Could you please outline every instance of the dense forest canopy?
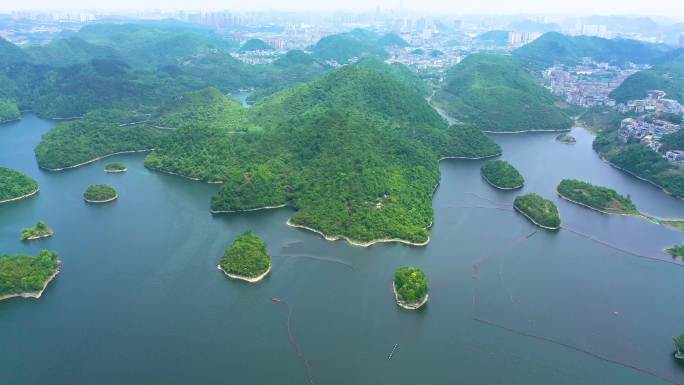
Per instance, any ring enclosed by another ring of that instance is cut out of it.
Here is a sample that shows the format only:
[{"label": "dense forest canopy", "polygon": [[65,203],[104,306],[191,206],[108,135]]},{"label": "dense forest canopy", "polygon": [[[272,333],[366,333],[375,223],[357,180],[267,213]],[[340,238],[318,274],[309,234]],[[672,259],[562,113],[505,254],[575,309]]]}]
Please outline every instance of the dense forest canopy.
[{"label": "dense forest canopy", "polygon": [[534,130],[564,130],[572,127],[572,120],[554,104],[556,100],[549,92],[536,82],[520,61],[509,56],[486,54],[472,54],[448,71],[445,84],[441,90],[437,92],[433,100],[434,104],[441,108],[448,114],[460,121],[471,123],[485,131],[504,132],[512,132]]},{"label": "dense forest canopy", "polygon": [[119,152],[148,150],[154,148],[164,135],[157,130],[143,125],[132,124],[146,119],[145,116],[117,110],[99,110],[87,114],[81,119],[61,123],[44,135],[35,152],[38,163],[42,168],[55,170],[73,166]]},{"label": "dense forest canopy", "polygon": [[42,238],[50,236],[53,234],[53,230],[43,221],[38,221],[35,226],[27,228],[23,228],[21,232],[21,240],[28,240]]},{"label": "dense forest canopy", "polygon": [[624,103],[630,100],[644,99],[648,90],[662,90],[666,92],[666,97],[684,103],[684,54],[681,54],[673,60],[657,65],[650,69],[638,72],[630,76],[619,86],[611,92],[610,97],[614,98],[616,101]]},{"label": "dense forest canopy", "polygon": [[37,182],[30,177],[18,171],[8,168],[0,167],[0,202],[17,198],[36,192],[39,187]]},{"label": "dense forest canopy", "polygon": [[232,119],[226,116],[226,122],[246,121],[247,133],[237,135],[229,124],[212,126],[189,121],[175,129],[145,161],[148,167],[210,181],[224,181],[223,187],[212,200],[212,210],[233,211],[288,204],[298,209],[292,219],[293,223],[314,228],[333,236],[342,236],[363,242],[383,238],[397,238],[418,242],[426,242],[432,217],[431,195],[439,179],[438,158],[450,156],[482,157],[499,154],[501,148],[478,130],[468,125],[449,126],[392,66],[382,63],[370,66],[360,63],[341,68],[317,80],[271,95],[247,110],[234,109]]},{"label": "dense forest canopy", "polygon": [[33,293],[42,290],[47,281],[57,270],[59,266],[59,261],[55,252],[44,250],[37,256],[17,255],[0,255],[0,296],[20,294],[23,293]]},{"label": "dense forest canopy", "polygon": [[530,193],[516,197],[514,203],[514,207],[526,215],[537,224],[549,228],[555,229],[559,228],[561,222],[559,213],[556,206],[553,202],[542,197],[534,193]]},{"label": "dense forest canopy", "polygon": [[224,254],[220,261],[220,265],[223,270],[228,273],[250,278],[255,278],[265,273],[271,267],[271,257],[267,252],[267,244],[253,232],[246,232],[236,238],[231,247],[225,250]]},{"label": "dense forest canopy", "polygon": [[103,184],[96,184],[88,187],[84,193],[84,198],[89,201],[95,201],[95,202],[112,200],[117,197],[117,193],[115,189],[109,185]]},{"label": "dense forest canopy", "polygon": [[585,57],[590,57],[599,62],[607,62],[612,64],[621,65],[629,62],[641,64],[653,64],[670,59],[676,52],[669,46],[662,44],[656,44],[627,39],[608,39],[591,36],[570,36],[555,32],[548,32],[532,42],[514,50],[513,55],[533,64],[539,68],[546,68],[558,63],[563,64],[577,64]]},{"label": "dense forest canopy", "polygon": [[637,209],[629,197],[622,196],[612,189],[605,187],[593,185],[583,181],[571,179],[563,179],[557,187],[557,192],[562,196],[573,201],[586,205],[597,210],[609,213],[624,214],[638,214]]},{"label": "dense forest canopy", "polygon": [[408,304],[413,304],[421,302],[428,293],[428,282],[426,276],[420,269],[412,267],[402,267],[395,272],[394,281],[394,287],[397,294],[398,300]]},{"label": "dense forest canopy", "polygon": [[494,161],[490,161],[484,164],[481,168],[481,172],[484,178],[491,184],[498,188],[505,189],[513,189],[522,187],[524,183],[524,179],[517,169],[507,162],[503,160],[498,160]]},{"label": "dense forest canopy", "polygon": [[20,118],[20,112],[16,104],[12,101],[5,99],[0,99],[0,123],[16,120]]},{"label": "dense forest canopy", "polygon": [[387,53],[383,48],[384,42],[379,42],[380,38],[374,33],[364,30],[359,29],[349,32],[327,36],[323,38],[313,47],[312,51],[315,56],[325,60],[333,60],[341,64],[349,63],[351,59],[369,56],[375,56],[384,59],[388,57]]}]

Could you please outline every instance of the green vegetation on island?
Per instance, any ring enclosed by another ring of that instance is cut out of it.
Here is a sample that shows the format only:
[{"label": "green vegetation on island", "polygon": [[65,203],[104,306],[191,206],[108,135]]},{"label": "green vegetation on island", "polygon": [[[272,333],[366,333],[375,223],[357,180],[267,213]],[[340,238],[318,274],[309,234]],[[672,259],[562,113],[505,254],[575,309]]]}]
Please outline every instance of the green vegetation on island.
[{"label": "green vegetation on island", "polygon": [[112,163],[108,163],[105,167],[105,171],[109,173],[119,173],[127,171],[127,167],[124,163],[118,162],[114,162]]},{"label": "green vegetation on island", "polygon": [[639,212],[629,197],[622,196],[612,189],[600,186],[596,186],[589,183],[578,180],[570,179],[563,179],[557,187],[557,191],[560,196],[572,202],[587,206],[598,211],[610,214],[639,215]]},{"label": "green vegetation on island", "polygon": [[38,298],[51,279],[58,273],[60,262],[55,252],[44,250],[37,256],[15,255],[0,255],[0,300],[20,296]]},{"label": "green vegetation on island", "polygon": [[266,249],[267,246],[265,242],[252,232],[246,232],[236,238],[231,247],[225,250],[224,254],[220,261],[219,268],[227,275],[232,278],[244,279],[250,281],[255,281],[262,278],[270,271],[271,265],[271,258]]},{"label": "green vegetation on island", "polygon": [[680,360],[684,360],[684,334],[682,334],[675,338],[674,337],[675,351],[675,357]]},{"label": "green vegetation on island", "polygon": [[111,201],[115,200],[118,196],[116,190],[112,187],[108,185],[102,184],[95,184],[97,185],[92,185],[87,188],[83,195],[85,200],[92,203],[102,203]]},{"label": "green vegetation on island", "polygon": [[673,257],[678,258],[684,258],[684,245],[676,245],[672,247],[665,250],[665,251],[673,256]]},{"label": "green vegetation on island", "polygon": [[606,160],[616,167],[633,175],[654,184],[673,196],[684,200],[684,167],[670,163],[658,153],[637,142],[624,143],[617,137],[618,126],[612,126],[601,131],[593,142],[593,148]]},{"label": "green vegetation on island", "polygon": [[48,227],[46,223],[42,221],[38,221],[34,227],[26,228],[22,229],[21,234],[21,240],[31,240],[44,238],[52,236],[54,232],[50,227]]},{"label": "green vegetation on island", "polygon": [[428,282],[426,276],[420,269],[412,267],[403,267],[396,270],[393,283],[393,287],[397,304],[404,308],[413,310],[421,307],[427,302],[428,296]]},{"label": "green vegetation on island", "polygon": [[0,167],[0,203],[2,203],[19,199],[32,195],[38,191],[39,187],[38,183],[30,177],[22,173],[12,169],[3,167]]},{"label": "green vegetation on island", "polygon": [[541,227],[554,230],[560,228],[561,221],[557,207],[553,202],[542,197],[534,193],[530,193],[516,197],[514,204],[514,208],[523,214],[534,223]]},{"label": "green vegetation on island", "polygon": [[524,179],[517,169],[504,160],[487,161],[481,168],[481,174],[486,181],[493,186],[499,189],[507,189],[505,190],[516,189],[522,187],[524,183]]},{"label": "green vegetation on island", "polygon": [[[363,62],[334,70],[321,78],[267,97],[248,109],[236,108],[222,124],[198,124],[188,120],[169,133],[145,160],[147,167],[203,180],[225,182],[217,195],[212,198],[211,209],[217,212],[248,210],[288,204],[298,210],[289,222],[295,225],[317,230],[331,237],[342,237],[363,243],[381,239],[400,240],[422,244],[428,240],[428,229],[434,217],[431,202],[433,191],[439,180],[438,160],[447,157],[486,157],[500,154],[501,148],[478,129],[468,125],[449,126],[441,117],[394,67],[380,62],[368,67]],[[246,128],[246,134],[232,134],[237,126]],[[406,77],[413,73],[401,71]]]},{"label": "green vegetation on island", "polygon": [[41,141],[34,151],[40,167],[53,171],[76,166],[116,153],[149,150],[156,146],[163,134],[157,130],[140,124],[129,124],[146,119],[146,117],[118,110],[99,110],[88,114],[82,119],[61,123],[44,135]]},{"label": "green vegetation on island", "polygon": [[548,32],[532,42],[517,49],[513,52],[514,56],[529,62],[542,69],[547,68],[557,63],[566,64],[576,64],[581,62],[583,58],[589,57],[598,62],[606,62],[619,65],[628,63],[651,64],[661,61],[666,60],[674,49],[664,44],[656,44],[627,39],[608,39],[591,36],[570,36],[555,32]]},{"label": "green vegetation on island", "polygon": [[564,133],[557,136],[556,136],[555,140],[562,143],[569,144],[575,144],[576,142],[576,138],[570,135]]},{"label": "green vegetation on island", "polygon": [[460,121],[473,124],[482,130],[494,132],[518,132],[540,130],[569,130],[574,122],[555,104],[556,100],[547,90],[537,83],[530,73],[526,70],[520,61],[509,56],[488,54],[472,54],[447,72],[445,86],[434,95],[433,103],[447,114]]},{"label": "green vegetation on island", "polygon": [[684,220],[664,220],[666,221],[661,221],[661,223],[674,227],[683,232],[684,232]]},{"label": "green vegetation on island", "polygon": [[20,118],[20,112],[16,104],[9,100],[0,98],[0,124],[3,123],[16,120]]}]

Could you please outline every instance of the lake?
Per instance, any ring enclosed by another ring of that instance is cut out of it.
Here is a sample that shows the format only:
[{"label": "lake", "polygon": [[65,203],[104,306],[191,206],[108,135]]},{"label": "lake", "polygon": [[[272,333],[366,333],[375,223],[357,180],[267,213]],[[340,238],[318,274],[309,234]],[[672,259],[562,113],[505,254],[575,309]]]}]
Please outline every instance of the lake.
[{"label": "lake", "polygon": [[[298,357],[288,338],[288,305],[270,301],[276,295],[291,305],[291,334],[308,363],[315,384],[541,384],[660,384],[684,382],[684,369],[672,359],[672,337],[684,332],[684,311],[680,297],[684,268],[678,265],[640,258],[566,231],[539,231],[518,213],[476,206],[494,206],[488,200],[510,203],[519,192],[496,191],[480,178],[481,161],[447,160],[440,163],[442,182],[434,197],[435,221],[429,246],[420,249],[392,243],[363,248],[323,240],[316,234],[285,225],[293,211],[288,208],[243,214],[215,216],[209,212],[209,201],[219,187],[146,170],[143,165],[144,154],[121,155],[57,174],[38,169],[32,149],[55,123],[26,114],[21,121],[0,125],[0,165],[20,170],[38,180],[42,191],[34,198],[0,206],[0,253],[35,253],[44,248],[58,251],[64,268],[39,299],[16,299],[0,302],[0,384],[129,384],[309,384],[304,360]],[[523,192],[536,192],[556,202],[565,226],[631,252],[673,261],[662,249],[684,241],[684,233],[633,217],[607,216],[558,199],[554,188],[562,178],[579,178],[629,194],[639,208],[653,215],[684,218],[684,203],[605,164],[591,149],[592,134],[576,127],[574,146],[555,142],[553,133],[493,136],[503,147],[504,157],[527,178]],[[255,286],[226,279],[215,267],[224,250],[240,232],[252,230],[265,239],[274,258],[272,274]],[[423,268],[430,282],[430,303],[414,313],[395,305],[390,284],[395,268],[408,265]],[[106,182],[119,190],[119,200],[108,205],[89,205],[81,198],[86,186]],[[20,229],[33,224],[42,219],[56,231],[52,238],[26,243],[19,241]],[[104,164],[119,160],[129,166],[126,174],[104,174]],[[391,360],[387,358],[394,344],[399,344]]]}]

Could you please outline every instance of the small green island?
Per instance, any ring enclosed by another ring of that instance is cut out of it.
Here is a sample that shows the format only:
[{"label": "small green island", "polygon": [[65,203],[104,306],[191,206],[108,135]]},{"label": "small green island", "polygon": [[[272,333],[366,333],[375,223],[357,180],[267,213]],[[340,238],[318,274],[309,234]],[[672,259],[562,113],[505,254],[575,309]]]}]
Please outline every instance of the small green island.
[{"label": "small green island", "polygon": [[630,198],[619,194],[614,190],[606,187],[596,186],[583,181],[572,179],[563,179],[557,187],[557,191],[559,196],[573,203],[581,205],[606,214],[635,215],[640,214]]},{"label": "small green island", "polygon": [[552,201],[545,199],[539,195],[534,193],[530,193],[516,197],[514,204],[514,209],[522,214],[535,224],[540,227],[551,230],[556,230],[560,228],[561,221],[557,207]]},{"label": "small green island", "polygon": [[0,203],[4,203],[18,200],[30,197],[38,193],[39,189],[38,183],[30,177],[18,171],[8,168],[0,167]]},{"label": "small green island", "polygon": [[225,250],[224,254],[217,268],[223,272],[227,277],[254,283],[258,282],[264,278],[271,270],[271,258],[266,249],[266,243],[255,234],[250,231],[242,234],[235,240],[230,248]]},{"label": "small green island", "polygon": [[104,203],[113,201],[117,199],[118,195],[115,189],[109,185],[101,184],[97,184],[89,186],[83,195],[86,202],[93,203]]},{"label": "small green island", "polygon": [[569,144],[576,144],[576,138],[572,136],[565,133],[563,133],[557,136],[556,136],[555,140],[562,143]]},{"label": "small green island", "polygon": [[674,356],[677,360],[684,361],[684,334],[682,334],[675,338],[674,339],[675,351]]},{"label": "small green island", "polygon": [[676,245],[672,247],[665,250],[667,253],[671,254],[673,258],[684,258],[684,245]]},{"label": "small green island", "polygon": [[16,104],[9,100],[0,98],[0,124],[20,119],[20,112]]},{"label": "small green island", "polygon": [[110,173],[123,173],[127,171],[127,166],[124,164],[120,162],[113,162],[115,163],[110,163],[105,166],[105,172]]},{"label": "small green island", "polygon": [[524,183],[524,179],[517,169],[504,160],[496,160],[494,161],[490,161],[484,164],[481,168],[481,173],[484,180],[494,187],[499,189],[508,190],[517,189],[522,187]]},{"label": "small green island", "polygon": [[3,300],[16,297],[31,298],[40,298],[43,292],[49,283],[59,272],[61,262],[54,251],[42,250],[38,256],[16,255],[0,255],[0,300]]},{"label": "small green island", "polygon": [[428,284],[426,276],[420,269],[412,267],[403,267],[398,269],[395,273],[393,284],[393,290],[397,304],[404,309],[413,310],[418,309],[427,303],[428,299]]},{"label": "small green island", "polygon": [[24,228],[21,232],[21,240],[33,240],[50,237],[55,233],[44,221],[38,221],[34,227]]}]

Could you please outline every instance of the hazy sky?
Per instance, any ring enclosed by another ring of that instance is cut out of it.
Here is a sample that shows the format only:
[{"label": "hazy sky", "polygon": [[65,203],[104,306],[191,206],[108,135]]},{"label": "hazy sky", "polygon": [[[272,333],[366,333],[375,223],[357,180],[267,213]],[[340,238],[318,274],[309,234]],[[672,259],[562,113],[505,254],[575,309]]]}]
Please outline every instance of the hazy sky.
[{"label": "hazy sky", "polygon": [[[632,0],[519,0],[512,1],[492,0],[404,0],[405,8],[417,11],[436,12],[446,12],[456,14],[486,13],[493,14],[535,13],[560,14],[604,14],[659,15],[677,18],[684,18],[684,2],[680,0],[660,0],[656,1]],[[148,9],[152,8],[198,10],[204,9],[239,10],[370,10],[378,6],[384,9],[397,9],[401,0],[288,0],[284,1],[270,0],[106,0],[24,0],[18,1],[0,0],[0,10],[25,9],[57,10],[62,9]]]}]

